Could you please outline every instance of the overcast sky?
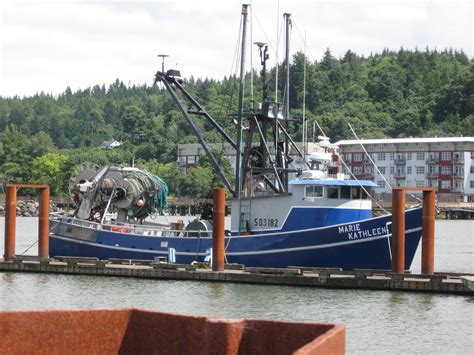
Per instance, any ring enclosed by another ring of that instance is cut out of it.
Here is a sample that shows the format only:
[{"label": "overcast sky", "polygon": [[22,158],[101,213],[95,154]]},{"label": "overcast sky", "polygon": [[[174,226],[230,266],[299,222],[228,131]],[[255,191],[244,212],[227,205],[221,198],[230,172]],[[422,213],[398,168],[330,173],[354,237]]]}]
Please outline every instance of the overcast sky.
[{"label": "overcast sky", "polygon": [[[221,78],[231,72],[240,21],[240,8],[243,1],[226,0],[138,1],[22,1],[0,0],[0,96],[29,95],[42,91],[55,94],[62,93],[68,85],[74,90],[104,83],[108,84],[118,78],[128,84],[152,83],[153,74],[162,66],[156,55],[162,53],[170,55],[166,63],[167,68],[178,67],[184,76]],[[253,0],[252,40],[269,42],[273,49],[277,49],[277,34],[281,25],[283,12],[291,12],[293,19],[292,52],[304,49],[303,37],[306,31],[307,53],[311,60],[320,60],[327,47],[336,57],[342,56],[348,49],[363,55],[379,52],[384,48],[397,50],[402,46],[409,49],[444,48],[462,49],[469,57],[473,58],[473,2],[469,0],[436,1],[300,0]],[[274,64],[276,53],[272,50],[270,64]],[[257,51],[254,51],[254,64],[257,65]],[[279,56],[283,54],[283,44],[281,40]]]}]

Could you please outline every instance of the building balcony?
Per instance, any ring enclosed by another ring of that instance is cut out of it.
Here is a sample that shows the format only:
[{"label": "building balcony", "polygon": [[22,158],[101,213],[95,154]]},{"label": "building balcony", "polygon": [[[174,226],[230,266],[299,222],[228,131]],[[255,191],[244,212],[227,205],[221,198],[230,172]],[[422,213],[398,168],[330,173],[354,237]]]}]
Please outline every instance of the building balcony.
[{"label": "building balcony", "polygon": [[464,164],[465,160],[464,161],[464,156],[455,156],[454,158],[453,156],[452,163],[455,164]]},{"label": "building balcony", "polygon": [[427,173],[426,174],[426,178],[431,179],[437,179],[439,176],[439,172],[429,172]]},{"label": "building balcony", "polygon": [[452,177],[456,179],[464,179],[464,173],[462,172],[453,172]]},{"label": "building balcony", "polygon": [[396,157],[394,161],[395,164],[398,165],[402,165],[406,164],[406,158],[402,157]]},{"label": "building balcony", "polygon": [[458,187],[453,187],[451,191],[454,192],[460,193],[464,193],[464,187],[462,186]]},{"label": "building balcony", "polygon": [[406,177],[406,173],[395,173],[394,178],[397,179],[405,179]]},{"label": "building balcony", "polygon": [[364,175],[364,179],[374,179],[374,174],[371,172],[364,172],[363,177]]},{"label": "building balcony", "polygon": [[438,164],[439,162],[439,158],[437,157],[428,157],[426,160],[427,163],[430,164]]}]

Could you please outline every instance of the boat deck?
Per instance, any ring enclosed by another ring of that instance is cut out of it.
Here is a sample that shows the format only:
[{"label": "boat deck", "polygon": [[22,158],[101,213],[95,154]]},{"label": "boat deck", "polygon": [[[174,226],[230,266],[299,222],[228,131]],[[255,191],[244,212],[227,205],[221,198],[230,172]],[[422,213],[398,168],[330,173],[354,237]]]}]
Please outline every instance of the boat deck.
[{"label": "boat deck", "polygon": [[127,277],[154,279],[180,280],[241,283],[331,288],[422,292],[467,295],[474,295],[474,274],[450,273],[436,273],[432,275],[412,274],[408,272],[404,274],[398,274],[385,270],[357,269],[353,271],[344,271],[334,268],[321,269],[295,266],[286,268],[267,268],[245,267],[239,264],[226,264],[224,272],[213,272],[206,263],[184,264],[171,264],[161,261],[117,259],[101,260],[94,258],[60,257],[41,260],[35,257],[18,256],[9,261],[0,260],[0,271],[7,272],[55,273],[60,274],[102,276]]}]

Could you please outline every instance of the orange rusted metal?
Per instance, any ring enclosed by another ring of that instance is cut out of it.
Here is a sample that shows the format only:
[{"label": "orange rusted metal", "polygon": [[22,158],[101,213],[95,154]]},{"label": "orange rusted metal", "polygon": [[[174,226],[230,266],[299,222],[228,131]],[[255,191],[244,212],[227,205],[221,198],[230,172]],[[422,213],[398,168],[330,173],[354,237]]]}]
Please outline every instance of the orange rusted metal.
[{"label": "orange rusted metal", "polygon": [[434,189],[429,190],[423,190],[423,206],[422,229],[422,251],[421,255],[422,259],[421,268],[421,273],[433,275],[434,273],[434,241],[435,219],[435,193]]},{"label": "orange rusted metal", "polygon": [[0,331],[2,335],[2,343],[1,352],[23,354],[40,353],[107,353],[200,354],[246,354],[250,353],[267,354],[345,354],[345,327],[341,324],[309,323],[296,323],[277,321],[255,320],[229,320],[196,316],[188,316],[135,309],[118,309],[116,310],[66,310],[19,312],[0,312]]},{"label": "orange rusted metal", "polygon": [[5,245],[4,260],[10,260],[15,256],[16,234],[16,215],[17,189],[22,188],[40,189],[39,208],[38,251],[38,256],[41,258],[49,258],[49,209],[50,189],[48,185],[40,184],[9,184],[6,186],[5,233]]},{"label": "orange rusted metal", "polygon": [[392,188],[392,242],[391,246],[392,252],[392,272],[400,273],[404,273],[405,267],[405,191],[397,188]]},{"label": "orange rusted metal", "polygon": [[49,258],[49,221],[50,205],[49,207],[50,199],[50,190],[49,185],[45,187],[40,189],[39,206],[39,216],[38,235],[39,239],[38,246],[38,256],[41,258]]},{"label": "orange rusted metal", "polygon": [[214,189],[213,210],[213,238],[212,261],[212,271],[224,271],[224,232],[225,202],[225,192],[224,188]]},{"label": "orange rusted metal", "polygon": [[5,232],[4,255],[4,259],[8,260],[12,259],[15,255],[16,243],[16,213],[17,191],[16,187],[11,185],[7,185],[6,188],[5,218]]}]

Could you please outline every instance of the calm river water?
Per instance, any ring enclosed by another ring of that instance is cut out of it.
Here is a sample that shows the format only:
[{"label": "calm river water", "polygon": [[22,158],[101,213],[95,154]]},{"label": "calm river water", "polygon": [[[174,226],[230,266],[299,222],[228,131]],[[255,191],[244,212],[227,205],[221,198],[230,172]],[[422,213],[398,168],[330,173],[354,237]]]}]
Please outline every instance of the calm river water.
[{"label": "calm river water", "polygon": [[[9,273],[0,273],[0,310],[88,308],[121,307],[140,307],[153,310],[198,315],[210,315],[229,318],[247,318],[318,322],[344,323],[346,327],[348,353],[399,354],[414,353],[465,354],[474,353],[474,297],[380,291],[334,290],[310,288],[209,283],[185,281],[163,281],[85,276]],[[435,267],[436,271],[474,272],[474,221],[436,221]],[[36,240],[37,218],[19,218],[17,225],[17,253],[19,254]],[[421,257],[419,252],[412,268],[413,273],[419,271]],[[0,249],[3,254],[3,217],[0,221]],[[38,250],[34,246],[27,254],[35,254]]]}]

